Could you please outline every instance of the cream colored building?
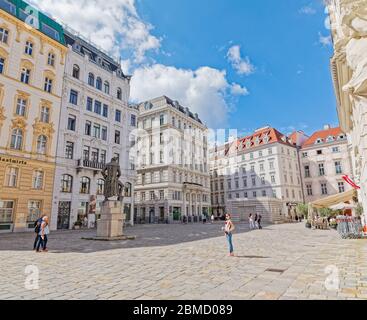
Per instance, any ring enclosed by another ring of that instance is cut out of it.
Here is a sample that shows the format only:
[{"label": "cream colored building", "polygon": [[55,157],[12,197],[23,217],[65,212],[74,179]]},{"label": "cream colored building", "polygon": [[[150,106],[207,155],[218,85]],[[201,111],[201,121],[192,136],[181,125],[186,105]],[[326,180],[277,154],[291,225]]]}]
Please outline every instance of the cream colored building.
[{"label": "cream colored building", "polygon": [[303,143],[300,151],[300,155],[302,164],[302,173],[304,190],[306,203],[308,203],[333,195],[351,190],[351,186],[343,180],[343,176],[347,175],[352,179],[352,169],[348,143],[346,134],[339,128],[332,128],[328,125],[322,130],[318,131],[313,134]]},{"label": "cream colored building", "polygon": [[0,231],[26,231],[33,227],[33,223],[41,212],[50,215],[51,210],[57,140],[66,48],[64,44],[63,28],[53,20],[29,7],[25,2],[21,1],[12,2],[0,0],[0,180]]},{"label": "cream colored building", "polygon": [[264,222],[281,222],[292,215],[297,204],[303,202],[303,197],[300,170],[297,149],[286,136],[275,129],[270,127],[265,127],[257,130],[251,135],[234,141],[223,146],[218,146],[210,151],[211,196],[214,215],[219,216],[226,212],[231,212],[236,220],[247,221],[249,214],[261,214]]},{"label": "cream colored building", "polygon": [[328,4],[328,9],[330,17],[330,22],[334,48],[334,54],[331,60],[331,67],[334,83],[338,107],[338,113],[341,127],[343,131],[347,133],[349,142],[351,146],[351,154],[354,177],[355,181],[361,188],[358,192],[358,197],[363,206],[365,215],[367,212],[367,4],[366,0],[330,0]]},{"label": "cream colored building", "polygon": [[178,102],[164,96],[139,104],[139,112],[136,150],[137,168],[137,181],[135,191],[136,208],[135,213],[135,222],[150,223],[180,221],[185,215],[189,221],[199,221],[203,215],[208,215],[210,210],[210,182],[208,162],[207,129],[196,114],[194,114],[187,108],[182,107]]}]

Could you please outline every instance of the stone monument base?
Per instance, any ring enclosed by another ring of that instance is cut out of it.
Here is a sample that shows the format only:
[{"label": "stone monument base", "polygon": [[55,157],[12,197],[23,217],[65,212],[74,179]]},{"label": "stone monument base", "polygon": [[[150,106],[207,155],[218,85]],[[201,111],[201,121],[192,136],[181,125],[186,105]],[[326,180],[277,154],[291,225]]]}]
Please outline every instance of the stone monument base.
[{"label": "stone monument base", "polygon": [[104,201],[101,210],[101,219],[97,221],[97,237],[100,238],[107,238],[105,239],[123,237],[123,222],[122,203],[119,201]]}]

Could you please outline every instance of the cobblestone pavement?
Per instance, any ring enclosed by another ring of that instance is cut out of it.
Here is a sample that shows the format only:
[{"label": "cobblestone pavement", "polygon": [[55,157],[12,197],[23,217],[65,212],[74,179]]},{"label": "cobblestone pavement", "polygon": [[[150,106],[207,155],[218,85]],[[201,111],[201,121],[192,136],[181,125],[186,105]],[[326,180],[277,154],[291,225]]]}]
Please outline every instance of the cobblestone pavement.
[{"label": "cobblestone pavement", "polygon": [[[228,257],[225,237],[221,234],[221,224],[169,225],[140,226],[126,229],[127,235],[136,235],[138,239],[118,242],[98,242],[82,240],[81,237],[93,235],[93,231],[77,231],[55,232],[50,235],[49,253],[35,253],[29,250],[33,242],[33,234],[0,234],[0,299],[180,299],[184,300],[201,299],[367,299],[367,242],[363,240],[342,240],[335,231],[309,230],[302,223],[266,226],[265,229],[248,232],[246,225],[240,225],[234,237],[236,257]],[[30,290],[36,282],[29,281],[35,274],[33,269],[26,266],[36,266],[39,271],[39,288]]]}]

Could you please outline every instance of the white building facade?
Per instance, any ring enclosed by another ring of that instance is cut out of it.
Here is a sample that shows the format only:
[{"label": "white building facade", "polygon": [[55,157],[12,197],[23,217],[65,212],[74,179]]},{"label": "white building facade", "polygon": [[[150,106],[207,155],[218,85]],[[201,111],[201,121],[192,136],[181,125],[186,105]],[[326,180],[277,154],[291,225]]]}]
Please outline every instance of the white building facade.
[{"label": "white building facade", "polygon": [[137,109],[130,107],[128,103],[130,91],[130,77],[124,75],[119,64],[97,48],[70,31],[65,31],[65,39],[68,49],[66,60],[57,153],[52,216],[52,229],[68,229],[73,227],[76,221],[85,223],[90,227],[94,227],[99,214],[100,206],[104,198],[104,182],[101,172],[104,165],[114,157],[118,157],[122,172],[121,181],[125,184],[124,201],[124,211],[127,221],[132,223],[134,206],[132,197],[135,181],[134,161],[130,159],[129,153],[130,145],[129,137],[131,132],[137,127]]},{"label": "white building facade", "polygon": [[256,131],[252,135],[213,149],[210,153],[210,163],[212,182],[212,204],[214,214],[218,216],[226,212],[232,213],[236,221],[247,221],[249,214],[261,214],[264,221],[269,223],[283,221],[293,213],[297,204],[303,202],[303,198],[297,149],[286,136],[275,129],[270,127],[265,127]]},{"label": "white building facade", "polygon": [[178,102],[164,96],[139,104],[138,132],[134,135],[138,138],[135,148],[137,164],[137,181],[135,189],[135,200],[136,204],[135,219],[136,223],[166,223],[182,221],[184,219],[189,222],[199,221],[210,213],[210,182],[208,162],[207,129],[196,114],[194,114],[187,108],[182,107]]},{"label": "white building facade", "polygon": [[343,180],[343,176],[346,175],[352,178],[352,169],[348,144],[347,137],[340,128],[331,128],[325,125],[324,130],[315,132],[302,146],[301,152],[302,166],[302,173],[306,203],[312,202],[332,195],[345,192],[351,190],[351,186]]},{"label": "white building facade", "polygon": [[358,200],[362,203],[365,217],[367,212],[367,2],[363,0],[330,0],[328,4],[329,15],[334,48],[334,54],[331,60],[331,67],[337,101],[339,119],[342,130],[347,133],[349,142],[351,146],[351,154],[354,177],[355,181],[361,188],[358,192]]}]

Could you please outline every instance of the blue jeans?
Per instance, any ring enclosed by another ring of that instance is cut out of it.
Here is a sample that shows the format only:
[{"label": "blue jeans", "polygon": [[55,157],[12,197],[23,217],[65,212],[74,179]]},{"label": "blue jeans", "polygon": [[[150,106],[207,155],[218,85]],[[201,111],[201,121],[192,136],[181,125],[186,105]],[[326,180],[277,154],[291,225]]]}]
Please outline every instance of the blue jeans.
[{"label": "blue jeans", "polygon": [[233,249],[232,234],[233,233],[227,233],[226,236],[228,242],[229,248],[230,253],[233,253],[234,249]]},{"label": "blue jeans", "polygon": [[36,250],[39,251],[41,245],[43,250],[47,249],[47,242],[48,240],[47,235],[44,235],[44,239],[43,240],[40,234],[39,236],[39,240]]}]

